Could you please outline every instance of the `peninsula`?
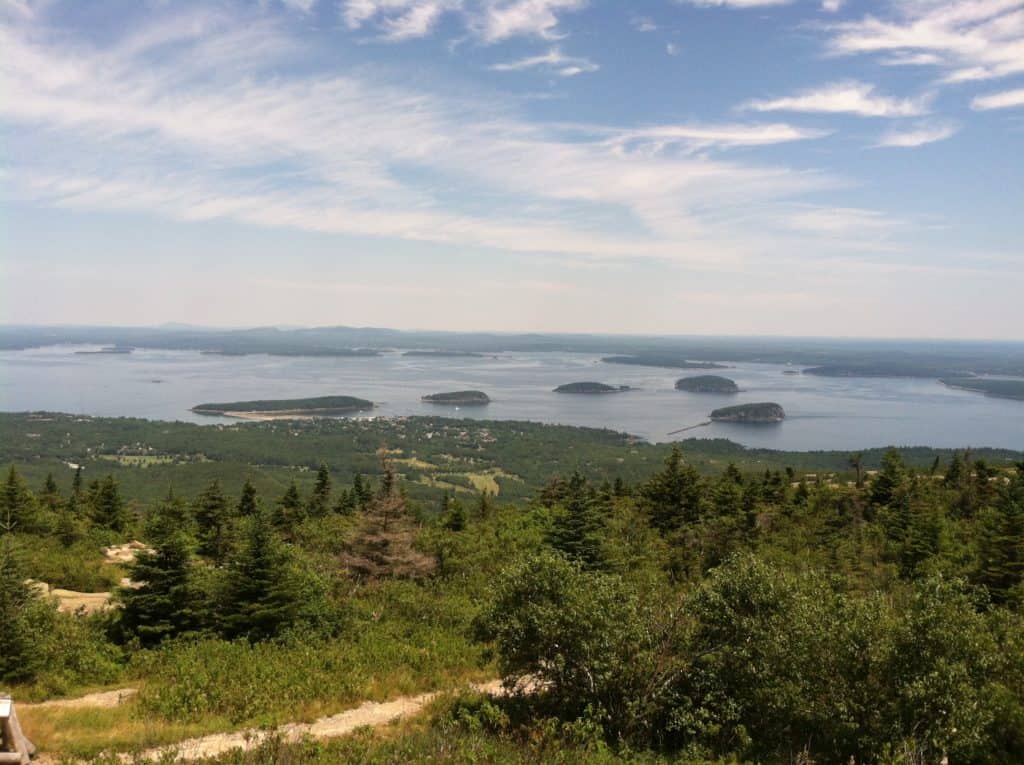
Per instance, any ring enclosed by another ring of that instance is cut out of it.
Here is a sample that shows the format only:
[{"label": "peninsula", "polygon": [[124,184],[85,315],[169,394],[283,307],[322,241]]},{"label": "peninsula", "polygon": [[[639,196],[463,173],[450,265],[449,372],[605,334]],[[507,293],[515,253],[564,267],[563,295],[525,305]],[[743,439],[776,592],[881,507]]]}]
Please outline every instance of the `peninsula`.
[{"label": "peninsula", "polygon": [[475,406],[486,405],[490,403],[490,397],[485,393],[478,390],[466,390],[461,391],[437,393],[423,396],[421,400],[427,403],[443,405],[464,406]]},{"label": "peninsula", "polygon": [[716,409],[710,413],[711,420],[715,422],[750,423],[750,424],[777,423],[785,419],[785,411],[778,403],[760,402],[737,405]]},{"label": "peninsula", "polygon": [[403,353],[402,355],[408,357],[427,357],[450,358],[484,358],[485,354],[470,351],[448,350],[411,350]]},{"label": "peninsula", "polygon": [[559,386],[553,390],[555,393],[578,394],[595,395],[625,392],[631,390],[630,386],[623,385],[615,386],[597,382],[576,382]]},{"label": "peninsula", "polygon": [[223,403],[206,403],[193,406],[191,411],[198,414],[235,417],[247,419],[303,418],[338,416],[371,409],[375,406],[371,401],[349,396],[325,396],[304,399],[258,400]]},{"label": "peninsula", "polygon": [[660,354],[635,354],[637,355],[611,356],[605,357],[600,360],[605,363],[615,364],[647,366],[684,369],[723,369],[728,367],[724,365],[712,362],[692,361],[675,356]]},{"label": "peninsula", "polygon": [[982,393],[990,397],[1011,399],[1024,401],[1024,379],[1003,379],[958,377],[941,379],[941,382],[948,387]]},{"label": "peninsula", "polygon": [[734,394],[740,391],[737,385],[732,379],[716,375],[699,375],[678,379],[674,386],[678,390],[687,392],[700,393]]}]

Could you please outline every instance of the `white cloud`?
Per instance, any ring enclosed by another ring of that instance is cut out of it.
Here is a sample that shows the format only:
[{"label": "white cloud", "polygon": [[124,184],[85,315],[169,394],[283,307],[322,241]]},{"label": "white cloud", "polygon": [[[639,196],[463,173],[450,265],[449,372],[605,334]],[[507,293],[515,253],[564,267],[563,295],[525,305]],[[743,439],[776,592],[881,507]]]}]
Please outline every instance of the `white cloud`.
[{"label": "white cloud", "polygon": [[551,40],[561,37],[558,28],[560,14],[581,10],[586,7],[588,0],[343,0],[342,15],[347,27],[358,30],[369,24],[380,30],[384,39],[395,41],[424,37],[431,33],[445,13],[457,13],[470,33],[482,42],[490,44],[516,37],[532,37]]},{"label": "white cloud", "polygon": [[694,5],[700,7],[725,7],[739,9],[763,7],[787,5],[795,0],[676,0],[676,2]]},{"label": "white cloud", "polygon": [[971,101],[971,108],[975,110],[987,110],[1018,107],[1024,106],[1024,88],[992,93],[976,97]]},{"label": "white cloud", "polygon": [[926,113],[928,98],[902,99],[875,94],[875,85],[851,81],[831,84],[818,89],[806,90],[796,95],[774,99],[749,101],[742,108],[761,112],[778,111],[792,111],[796,112],[848,114],[866,117],[899,117],[918,116]]},{"label": "white cloud", "polygon": [[666,46],[666,53],[670,56],[677,56],[681,52],[679,46],[674,43],[667,43]]},{"label": "white cloud", "polygon": [[890,4],[891,12],[885,19],[873,15],[831,26],[830,50],[838,54],[886,54],[881,63],[892,65],[934,65],[945,70],[945,82],[960,82],[996,78],[1024,72],[1024,12],[1020,0],[962,0],[956,3],[945,0],[896,0]]},{"label": "white cloud", "polygon": [[491,66],[491,70],[504,72],[525,70],[539,68],[554,70],[559,76],[566,77],[597,71],[600,66],[586,58],[564,55],[558,47],[553,47],[546,53],[513,61],[496,64]]},{"label": "white cloud", "polygon": [[656,24],[648,17],[633,17],[631,20],[631,26],[637,31],[646,33],[656,31],[658,28]]},{"label": "white cloud", "polygon": [[924,145],[948,139],[958,132],[957,126],[949,123],[936,123],[934,124],[922,124],[909,129],[892,130],[884,134],[874,146],[878,148],[914,148]]},{"label": "white cloud", "polygon": [[679,145],[686,151],[692,152],[713,148],[728,148],[762,146],[823,138],[828,135],[827,131],[797,127],[782,123],[766,124],[670,125],[621,131],[616,132],[609,140],[611,144],[621,147],[625,151],[631,150],[651,154],[656,154]]},{"label": "white cloud", "polygon": [[821,7],[822,11],[830,13],[836,13],[841,9],[844,3],[844,0],[822,0]]}]

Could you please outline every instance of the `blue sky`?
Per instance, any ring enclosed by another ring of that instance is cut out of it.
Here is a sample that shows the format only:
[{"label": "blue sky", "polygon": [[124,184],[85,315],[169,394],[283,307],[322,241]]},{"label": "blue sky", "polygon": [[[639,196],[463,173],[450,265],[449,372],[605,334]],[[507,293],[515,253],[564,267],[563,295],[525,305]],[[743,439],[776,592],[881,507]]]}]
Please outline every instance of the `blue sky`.
[{"label": "blue sky", "polygon": [[11,323],[366,325],[469,330],[1024,338],[1024,2],[1003,0],[640,0],[270,0],[247,2],[0,0],[0,90],[3,302],[0,320]]}]

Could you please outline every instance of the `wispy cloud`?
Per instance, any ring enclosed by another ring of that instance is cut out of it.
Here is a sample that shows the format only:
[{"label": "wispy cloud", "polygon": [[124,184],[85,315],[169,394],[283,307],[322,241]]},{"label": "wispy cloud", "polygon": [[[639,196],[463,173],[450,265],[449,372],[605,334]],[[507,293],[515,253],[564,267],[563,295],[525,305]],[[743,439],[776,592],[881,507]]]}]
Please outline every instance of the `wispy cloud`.
[{"label": "wispy cloud", "polygon": [[677,3],[694,5],[700,7],[725,7],[739,9],[788,5],[795,0],[676,0]]},{"label": "wispy cloud", "polygon": [[914,148],[948,139],[958,132],[958,127],[952,123],[944,122],[929,124],[923,123],[907,129],[895,129],[884,133],[875,145],[876,148]]},{"label": "wispy cloud", "polygon": [[656,31],[658,28],[656,24],[648,17],[639,16],[631,18],[631,26],[637,31],[646,33]]},{"label": "wispy cloud", "polygon": [[674,43],[666,43],[666,53],[670,56],[677,56],[681,51],[678,45]]},{"label": "wispy cloud", "polygon": [[835,13],[839,11],[844,4],[844,0],[822,0],[821,7],[822,11],[829,13]]},{"label": "wispy cloud", "polygon": [[1009,108],[1024,106],[1024,88],[992,93],[976,97],[972,100],[971,108],[975,110],[987,110]]},{"label": "wispy cloud", "polygon": [[424,37],[432,33],[445,13],[457,13],[468,32],[481,42],[490,44],[516,37],[530,37],[552,40],[562,36],[558,29],[561,14],[577,11],[586,7],[588,0],[342,0],[342,16],[347,26],[353,30],[370,26],[379,30],[382,38],[395,41]]},{"label": "wispy cloud", "polygon": [[553,71],[560,76],[569,77],[598,70],[600,66],[585,57],[566,56],[558,47],[553,47],[546,53],[509,62],[498,63],[488,68],[494,71],[520,71],[539,68]]},{"label": "wispy cloud", "polygon": [[886,54],[881,63],[892,65],[932,65],[943,69],[945,82],[959,82],[997,78],[1024,72],[1024,11],[1019,0],[964,0],[960,2],[948,2],[944,0],[896,0],[887,6],[892,10],[888,16],[867,15],[858,20],[836,24],[829,28],[831,51],[838,54]]},{"label": "wispy cloud", "polygon": [[914,98],[898,98],[877,94],[875,85],[854,81],[832,83],[817,89],[805,90],[795,95],[775,99],[755,100],[746,103],[740,108],[761,112],[784,111],[819,113],[848,114],[865,117],[902,117],[919,116],[927,112],[928,97]]}]

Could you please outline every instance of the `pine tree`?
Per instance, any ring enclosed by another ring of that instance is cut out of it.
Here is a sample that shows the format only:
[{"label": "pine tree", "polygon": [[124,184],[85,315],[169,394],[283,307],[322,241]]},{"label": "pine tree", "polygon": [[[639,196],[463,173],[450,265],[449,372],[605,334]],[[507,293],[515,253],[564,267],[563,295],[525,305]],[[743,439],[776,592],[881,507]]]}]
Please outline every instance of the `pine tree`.
[{"label": "pine tree", "polygon": [[321,517],[326,515],[330,506],[331,490],[331,480],[329,471],[326,464],[320,463],[314,485],[308,504],[308,514],[314,517]]},{"label": "pine tree", "polygon": [[1021,586],[1024,581],[1024,466],[1010,485],[1004,488],[996,505],[983,511],[980,515],[979,562],[977,580],[987,587],[994,603],[1003,604],[1016,601],[1022,596]]},{"label": "pine tree", "polygon": [[0,490],[0,517],[4,524],[0,529],[1,533],[6,529],[26,533],[34,533],[40,530],[37,504],[14,465],[10,465],[7,478]]},{"label": "pine tree", "polygon": [[82,477],[82,466],[76,467],[72,482],[72,495],[80,499],[82,495],[83,478]]},{"label": "pine tree", "polygon": [[680,450],[676,444],[666,459],[664,469],[650,478],[639,490],[649,516],[651,525],[664,533],[673,531],[685,525],[697,521],[700,515],[701,486],[699,474],[695,468],[685,463]]},{"label": "pine tree", "polygon": [[241,546],[228,561],[224,588],[220,600],[220,628],[223,636],[230,639],[242,637],[254,642],[274,637],[298,620],[303,612],[311,607],[314,599],[290,564],[287,549],[275,532],[269,513],[259,507],[246,521]]},{"label": "pine tree", "polygon": [[553,521],[553,525],[548,535],[548,542],[557,550],[586,568],[595,569],[603,566],[602,541],[605,519],[599,509],[593,491],[581,474],[577,472],[568,480],[566,497],[562,506],[556,510]]},{"label": "pine tree", "polygon": [[366,509],[374,497],[373,489],[370,481],[364,480],[362,474],[356,473],[353,480],[352,491],[357,509],[361,511]]},{"label": "pine tree", "polygon": [[46,510],[52,514],[57,513],[62,504],[62,500],[59,489],[53,476],[52,472],[48,472],[39,496],[40,503]]},{"label": "pine tree", "polygon": [[127,529],[130,519],[129,513],[120,494],[119,485],[111,474],[102,480],[93,484],[89,499],[91,520],[98,527],[121,533]]},{"label": "pine tree", "polygon": [[338,496],[338,499],[333,508],[334,512],[339,515],[352,515],[356,510],[356,499],[353,491],[342,489]]},{"label": "pine tree", "polygon": [[218,480],[214,479],[196,499],[193,511],[196,525],[198,542],[197,552],[219,564],[224,562],[230,546],[230,538],[231,518],[227,499],[222,490]]},{"label": "pine tree", "polygon": [[151,647],[170,637],[188,633],[200,628],[202,599],[193,581],[191,542],[183,519],[186,514],[183,503],[170,491],[168,497],[155,508],[147,520],[147,532],[153,551],[141,551],[129,570],[129,577],[136,586],[120,589],[120,596],[124,604],[121,614],[120,624],[126,635],[137,638],[142,646]]},{"label": "pine tree", "polygon": [[240,517],[248,517],[253,515],[257,509],[257,499],[256,490],[250,479],[247,478],[242,488],[238,504],[236,510],[236,515]]},{"label": "pine tree", "polygon": [[431,572],[436,564],[435,560],[416,549],[415,542],[418,532],[416,523],[409,513],[406,498],[398,489],[396,477],[391,463],[382,454],[381,461],[383,478],[381,484],[382,489],[365,507],[357,530],[343,558],[344,565],[356,576],[363,579],[402,578],[418,578]]},{"label": "pine tree", "polygon": [[456,532],[464,530],[468,522],[467,515],[463,506],[457,499],[449,500],[447,491],[444,496],[445,500],[443,504],[444,510],[442,515],[444,528]]},{"label": "pine tree", "polygon": [[277,504],[275,513],[273,518],[274,524],[279,530],[290,532],[306,518],[306,509],[303,505],[296,482],[292,480]]},{"label": "pine tree", "polygon": [[906,484],[907,478],[906,468],[898,451],[890,447],[883,456],[881,470],[874,480],[871,487],[870,500],[873,504],[879,507],[889,505],[900,490]]},{"label": "pine tree", "polygon": [[478,497],[476,512],[476,517],[479,519],[486,519],[490,514],[492,505],[491,505],[489,493],[485,490],[482,489]]},{"label": "pine tree", "polygon": [[[27,613],[37,599],[26,582],[27,574],[21,560],[20,551],[9,533],[0,534],[0,681],[17,681],[31,678],[37,669],[36,665],[40,658],[28,630]],[[0,521],[0,527],[10,531],[14,529],[5,516]]]}]

